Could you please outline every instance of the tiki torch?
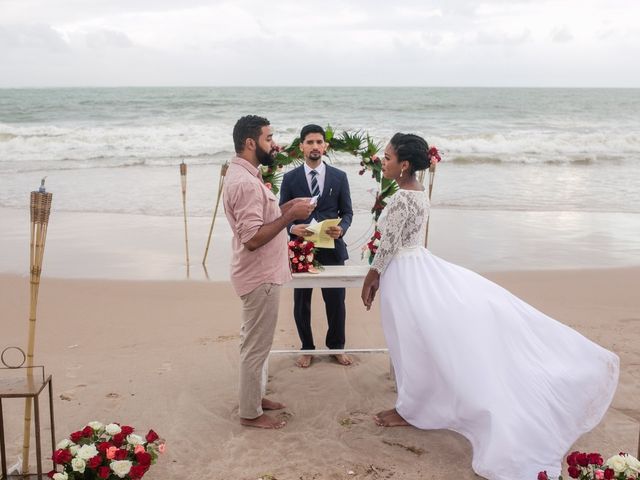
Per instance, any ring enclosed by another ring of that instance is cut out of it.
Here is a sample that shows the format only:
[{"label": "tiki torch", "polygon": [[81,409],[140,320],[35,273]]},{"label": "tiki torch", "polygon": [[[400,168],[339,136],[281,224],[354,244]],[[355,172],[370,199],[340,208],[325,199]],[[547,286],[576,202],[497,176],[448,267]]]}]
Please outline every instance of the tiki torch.
[{"label": "tiki torch", "polygon": [[[41,181],[38,191],[32,191],[30,198],[30,217],[31,221],[30,244],[30,304],[27,357],[27,367],[26,371],[29,378],[33,377],[34,354],[36,325],[36,317],[38,297],[47,230],[52,200],[52,194],[45,191],[45,177]],[[29,466],[29,453],[32,397],[25,400],[22,472],[28,474]]]},{"label": "tiki torch", "polygon": [[183,210],[184,222],[185,244],[186,254],[186,258],[187,270],[189,267],[189,249],[188,242],[187,223],[186,200],[186,184],[187,166],[183,160],[180,166],[181,187],[182,195]]}]

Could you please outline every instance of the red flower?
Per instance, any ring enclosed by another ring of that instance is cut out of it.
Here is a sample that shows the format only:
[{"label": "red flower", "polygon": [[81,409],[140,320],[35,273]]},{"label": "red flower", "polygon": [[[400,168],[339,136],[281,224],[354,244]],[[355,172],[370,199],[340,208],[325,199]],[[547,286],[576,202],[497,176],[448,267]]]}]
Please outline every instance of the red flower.
[{"label": "red flower", "polygon": [[159,437],[155,431],[151,429],[147,434],[145,438],[147,442],[151,443],[158,439]]},{"label": "red flower", "polygon": [[377,239],[381,239],[381,232],[377,230],[376,230],[374,234],[374,238]]},{"label": "red flower", "polygon": [[597,453],[592,453],[588,454],[588,463],[600,466],[603,465],[604,461],[601,455]]},{"label": "red flower", "polygon": [[606,480],[610,480],[614,479],[615,473],[613,469],[609,468],[606,468],[604,472],[604,479]]},{"label": "red flower", "polygon": [[102,479],[108,479],[108,478],[110,475],[110,468],[106,466],[102,466],[98,468],[97,472],[98,476]]},{"label": "red flower", "polygon": [[128,456],[128,451],[124,449],[120,449],[116,450],[114,459],[117,460],[126,460]]},{"label": "red flower", "polygon": [[97,455],[88,460],[87,465],[88,467],[92,469],[96,469],[98,467],[102,464],[102,459],[101,455]]},{"label": "red flower", "polygon": [[364,176],[365,170],[365,169],[362,169],[357,173],[362,176],[363,174]]},{"label": "red flower", "polygon": [[136,454],[136,458],[138,462],[139,465],[145,466],[149,466],[151,463],[152,458],[150,454],[146,452],[140,452]]},{"label": "red flower", "polygon": [[119,447],[121,446],[124,441],[125,437],[125,435],[121,432],[122,433],[115,434],[112,438],[112,442],[114,446]]},{"label": "red flower", "polygon": [[49,478],[53,478],[53,475],[58,472],[54,471],[56,470],[52,470],[48,472],[47,475]]},{"label": "red flower", "polygon": [[70,440],[75,443],[78,443],[83,437],[84,436],[82,431],[77,431],[70,434]]},{"label": "red flower", "polygon": [[73,457],[69,449],[59,449],[54,452],[52,458],[54,463],[57,464],[63,464],[71,462],[71,461]]},{"label": "red flower", "polygon": [[90,426],[86,426],[82,431],[82,436],[88,438],[90,438],[93,434],[93,430]]},{"label": "red flower", "polygon": [[429,149],[428,153],[431,163],[435,162],[439,162],[441,161],[441,157],[439,153],[437,147],[433,146]]},{"label": "red flower", "polygon": [[584,467],[588,466],[589,462],[589,460],[587,454],[585,453],[580,452],[576,457],[576,461],[578,465]]},{"label": "red flower", "polygon": [[573,478],[579,478],[580,473],[580,469],[576,466],[569,466],[568,471],[570,477]]},{"label": "red flower", "polygon": [[577,464],[576,458],[577,456],[580,452],[579,451],[575,451],[568,455],[567,458],[567,464],[570,466],[576,466]]},{"label": "red flower", "polygon": [[542,471],[538,473],[537,479],[540,480],[548,480],[548,476],[546,471]]},{"label": "red flower", "polygon": [[129,471],[129,475],[132,480],[139,479],[143,477],[146,472],[148,468],[147,466],[139,465],[133,465]]},{"label": "red flower", "polygon": [[122,426],[121,429],[121,433],[126,436],[134,432],[134,428],[133,428],[129,426]]},{"label": "red flower", "polygon": [[96,447],[99,452],[103,454],[112,446],[115,446],[110,442],[100,442]]}]

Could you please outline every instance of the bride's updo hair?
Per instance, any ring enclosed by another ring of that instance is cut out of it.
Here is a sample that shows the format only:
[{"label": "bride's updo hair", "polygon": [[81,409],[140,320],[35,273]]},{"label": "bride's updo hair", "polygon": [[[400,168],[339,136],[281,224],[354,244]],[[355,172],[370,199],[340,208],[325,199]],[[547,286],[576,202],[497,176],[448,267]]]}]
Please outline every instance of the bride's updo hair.
[{"label": "bride's updo hair", "polygon": [[417,171],[428,169],[430,163],[428,154],[429,148],[428,143],[422,137],[412,134],[397,133],[391,138],[390,143],[395,151],[399,161],[406,160],[410,162],[410,174],[413,174]]}]

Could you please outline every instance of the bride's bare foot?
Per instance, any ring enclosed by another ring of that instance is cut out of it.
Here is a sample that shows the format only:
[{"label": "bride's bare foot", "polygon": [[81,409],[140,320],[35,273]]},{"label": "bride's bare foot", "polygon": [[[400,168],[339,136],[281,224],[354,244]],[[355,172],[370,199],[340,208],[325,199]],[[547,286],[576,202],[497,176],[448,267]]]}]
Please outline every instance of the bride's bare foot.
[{"label": "bride's bare foot", "polygon": [[345,354],[335,354],[333,356],[338,363],[342,365],[347,366],[352,365],[353,361],[351,357]]},{"label": "bride's bare foot", "polygon": [[391,409],[381,411],[376,414],[375,414],[374,418],[376,421],[376,423],[381,420],[388,415],[396,413],[395,407]]},{"label": "bride's bare foot", "polygon": [[301,355],[296,361],[296,365],[301,368],[307,368],[311,365],[312,361],[312,355]]},{"label": "bride's bare foot", "polygon": [[266,429],[280,429],[286,425],[286,421],[277,419],[265,414],[258,417],[253,419],[249,419],[241,418],[240,422],[244,426]]},{"label": "bride's bare foot", "polygon": [[382,412],[380,413],[388,413],[380,418],[376,414],[376,424],[379,426],[389,427],[402,426],[410,426],[402,416],[394,409],[390,411]]},{"label": "bride's bare foot", "polygon": [[263,410],[277,410],[282,409],[286,407],[286,405],[282,404],[283,403],[273,401],[266,398],[263,398],[261,404]]}]

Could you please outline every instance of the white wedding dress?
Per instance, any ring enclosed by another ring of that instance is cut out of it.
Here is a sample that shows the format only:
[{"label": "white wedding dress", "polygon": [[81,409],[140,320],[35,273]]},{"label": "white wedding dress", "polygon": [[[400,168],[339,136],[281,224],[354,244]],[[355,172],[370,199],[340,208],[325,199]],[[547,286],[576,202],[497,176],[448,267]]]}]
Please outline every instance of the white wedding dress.
[{"label": "white wedding dress", "polygon": [[498,285],[471,271],[440,259],[421,246],[429,210],[429,200],[424,192],[399,190],[389,201],[380,218],[381,242],[372,266],[380,273],[380,294],[382,325],[395,371],[398,393],[396,409],[407,422],[420,429],[448,429],[460,433],[470,441],[473,449],[472,467],[476,473],[491,480],[535,480],[539,471],[545,470],[552,476],[560,475],[562,457],[576,440],[599,423],[611,403],[618,382],[619,360],[615,354],[599,346],[572,329],[540,312]]}]

